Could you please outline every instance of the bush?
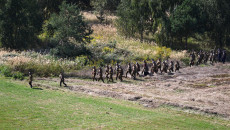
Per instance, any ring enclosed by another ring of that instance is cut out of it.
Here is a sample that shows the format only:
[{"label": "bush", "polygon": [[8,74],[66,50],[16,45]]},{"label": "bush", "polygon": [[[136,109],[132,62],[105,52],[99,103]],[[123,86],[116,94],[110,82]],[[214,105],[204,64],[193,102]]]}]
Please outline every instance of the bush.
[{"label": "bush", "polygon": [[10,67],[6,66],[0,66],[0,68],[1,74],[5,76],[6,77],[12,77],[13,73],[12,75],[12,71]]},{"label": "bush", "polygon": [[16,79],[23,80],[24,78],[24,74],[20,72],[15,72],[13,73],[13,77],[16,81]]},{"label": "bush", "polygon": [[187,66],[189,66],[190,59],[187,57],[183,58],[180,60]]},{"label": "bush", "polygon": [[156,50],[157,51],[156,56],[157,58],[166,59],[170,57],[172,50],[170,48],[162,47],[157,47]]}]

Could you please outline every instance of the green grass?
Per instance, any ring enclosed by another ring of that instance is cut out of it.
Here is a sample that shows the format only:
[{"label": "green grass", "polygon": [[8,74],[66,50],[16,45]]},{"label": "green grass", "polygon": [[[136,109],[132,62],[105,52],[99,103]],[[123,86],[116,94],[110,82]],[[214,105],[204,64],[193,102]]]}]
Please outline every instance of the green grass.
[{"label": "green grass", "polygon": [[200,115],[186,113],[166,108],[148,109],[141,106],[134,102],[130,102],[116,99],[98,97],[88,96],[83,94],[75,93],[68,91],[50,90],[46,89],[42,90],[36,89],[31,89],[26,85],[21,82],[3,78],[0,77],[0,129],[64,129],[68,128],[77,129],[230,129],[229,121],[217,118],[218,117],[208,117]]}]

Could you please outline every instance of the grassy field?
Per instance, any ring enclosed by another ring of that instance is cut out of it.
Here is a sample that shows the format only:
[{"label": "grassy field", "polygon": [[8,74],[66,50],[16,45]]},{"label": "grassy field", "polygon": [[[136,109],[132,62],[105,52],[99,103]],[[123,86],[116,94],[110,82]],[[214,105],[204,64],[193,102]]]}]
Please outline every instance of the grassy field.
[{"label": "grassy field", "polygon": [[66,89],[65,91],[42,89],[37,88],[35,89],[31,89],[26,85],[21,82],[14,82],[13,80],[0,77],[0,129],[230,129],[230,121],[220,119],[216,117],[210,117],[199,115],[186,113],[168,108],[147,109],[139,105],[134,102],[130,102],[108,98],[96,97],[71,92]]}]

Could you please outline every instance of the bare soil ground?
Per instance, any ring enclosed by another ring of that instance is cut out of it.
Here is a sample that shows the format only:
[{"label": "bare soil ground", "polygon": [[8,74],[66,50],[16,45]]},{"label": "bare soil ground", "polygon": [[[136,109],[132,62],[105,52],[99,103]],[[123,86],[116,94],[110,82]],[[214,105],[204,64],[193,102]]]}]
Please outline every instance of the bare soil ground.
[{"label": "bare soil ground", "polygon": [[[146,107],[158,107],[163,105],[167,105],[177,107],[184,109],[189,109],[210,114],[220,115],[226,118],[230,119],[230,63],[224,64],[218,63],[213,66],[206,66],[206,65],[182,68],[179,72],[171,73],[155,74],[152,76],[142,77],[138,77],[138,80],[124,79],[124,82],[116,81],[116,79],[114,83],[109,83],[108,84],[106,80],[105,83],[93,81],[88,79],[67,78],[66,82],[68,85],[70,90],[75,91],[86,93],[91,95],[111,97],[116,98],[138,102]],[[43,86],[60,89],[58,86],[59,79],[55,78],[36,78],[35,84],[39,86]]]}]

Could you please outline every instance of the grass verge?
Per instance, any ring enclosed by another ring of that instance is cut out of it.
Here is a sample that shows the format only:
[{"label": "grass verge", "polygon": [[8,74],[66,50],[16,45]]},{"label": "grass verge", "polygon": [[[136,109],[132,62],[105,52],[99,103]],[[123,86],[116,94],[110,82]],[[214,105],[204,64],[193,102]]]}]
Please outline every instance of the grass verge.
[{"label": "grass verge", "polygon": [[0,129],[65,129],[69,128],[74,129],[230,129],[230,122],[216,117],[209,117],[181,112],[165,108],[149,109],[144,108],[134,102],[112,99],[110,98],[94,97],[67,91],[64,92],[44,89],[44,90],[38,89],[40,88],[30,89],[28,86],[21,83],[17,84],[12,80],[0,77]]}]

